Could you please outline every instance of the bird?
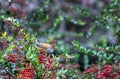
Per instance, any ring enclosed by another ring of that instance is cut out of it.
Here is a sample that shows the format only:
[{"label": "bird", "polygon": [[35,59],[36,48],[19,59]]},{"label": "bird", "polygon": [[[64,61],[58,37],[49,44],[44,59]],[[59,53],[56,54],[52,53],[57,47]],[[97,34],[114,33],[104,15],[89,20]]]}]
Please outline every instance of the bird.
[{"label": "bird", "polygon": [[53,44],[41,43],[37,41],[37,46],[39,51],[42,52],[53,53],[55,49],[55,46]]}]

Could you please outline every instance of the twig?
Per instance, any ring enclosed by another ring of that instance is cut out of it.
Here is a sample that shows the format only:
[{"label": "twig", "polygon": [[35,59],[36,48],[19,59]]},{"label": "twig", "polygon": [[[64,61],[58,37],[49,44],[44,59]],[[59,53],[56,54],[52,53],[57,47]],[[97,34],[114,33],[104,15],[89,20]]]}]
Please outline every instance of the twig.
[{"label": "twig", "polygon": [[6,72],[15,79],[16,79],[18,78],[7,69],[9,68],[5,68]]}]

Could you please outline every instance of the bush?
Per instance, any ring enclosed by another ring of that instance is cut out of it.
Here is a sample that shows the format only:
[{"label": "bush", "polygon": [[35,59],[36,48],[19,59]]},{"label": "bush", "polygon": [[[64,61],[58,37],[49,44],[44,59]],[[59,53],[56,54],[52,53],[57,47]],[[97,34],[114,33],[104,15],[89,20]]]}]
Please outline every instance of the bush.
[{"label": "bush", "polygon": [[[51,1],[49,0],[43,1],[33,0],[29,1],[25,0],[8,0],[10,1],[4,0],[5,1],[0,0],[0,7],[1,8],[0,15],[0,24],[1,22],[0,31],[0,78],[7,79],[114,79],[119,78],[120,72],[119,68],[120,64],[119,65],[120,60],[119,55],[120,55],[119,51],[120,47],[119,45],[120,41],[120,33],[119,35],[120,30],[119,25],[120,21],[119,16],[119,11],[120,5],[119,7],[120,0],[111,0],[107,2],[103,0],[104,4],[102,7],[96,5],[101,1],[95,1],[90,0],[90,2],[84,2],[88,0],[82,0],[80,3],[84,5],[82,6],[77,5],[77,0],[73,1],[62,1],[64,0],[59,1],[55,0]],[[99,39],[100,36],[95,36],[95,38],[92,38],[93,43],[89,39],[101,30],[103,31],[107,31],[111,32],[111,36],[106,36]],[[93,14],[92,9],[95,5],[98,7],[93,9],[95,10],[102,9]],[[82,44],[82,43],[81,38],[86,40],[90,43]],[[96,41],[97,39],[101,41]]]}]

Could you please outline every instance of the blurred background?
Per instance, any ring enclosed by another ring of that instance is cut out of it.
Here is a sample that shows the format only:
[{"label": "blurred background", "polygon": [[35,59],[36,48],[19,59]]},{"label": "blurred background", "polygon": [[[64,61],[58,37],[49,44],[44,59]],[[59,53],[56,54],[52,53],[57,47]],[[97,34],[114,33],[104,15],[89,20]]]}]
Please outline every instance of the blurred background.
[{"label": "blurred background", "polygon": [[[98,58],[96,57],[86,55],[81,52],[80,52],[74,48],[71,42],[74,40],[75,40],[79,41],[81,45],[87,48],[90,48],[95,45],[98,44],[101,46],[105,46],[114,45],[117,43],[116,39],[113,34],[113,31],[108,28],[110,27],[105,27],[104,24],[96,22],[97,17],[100,16],[105,7],[110,4],[110,1],[108,0],[0,0],[0,17],[2,18],[7,17],[13,17],[17,19],[21,24],[21,27],[28,31],[29,33],[34,34],[35,34],[40,42],[45,43],[55,44],[55,49],[54,54],[56,55],[60,55],[64,54],[68,56],[70,56],[69,61],[70,63],[74,65],[76,64],[80,64],[80,69],[83,70],[89,66],[91,64],[97,63]],[[3,25],[3,22],[1,18],[0,20],[0,32],[4,31],[4,30],[8,31],[8,35],[12,33],[8,30],[8,29],[7,25]],[[68,60],[61,60],[61,63],[66,63],[64,62]]]}]

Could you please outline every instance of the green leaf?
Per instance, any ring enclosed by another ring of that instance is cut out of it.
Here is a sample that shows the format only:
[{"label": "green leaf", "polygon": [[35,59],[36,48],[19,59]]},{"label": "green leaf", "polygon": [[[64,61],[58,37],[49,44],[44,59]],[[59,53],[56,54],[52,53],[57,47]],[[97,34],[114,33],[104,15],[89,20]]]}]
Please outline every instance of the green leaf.
[{"label": "green leaf", "polygon": [[4,33],[3,32],[1,36],[3,37],[1,38],[6,38],[6,34],[8,33],[5,32]]},{"label": "green leaf", "polygon": [[87,24],[79,19],[78,21],[77,19],[77,24],[82,25],[84,25]]}]

